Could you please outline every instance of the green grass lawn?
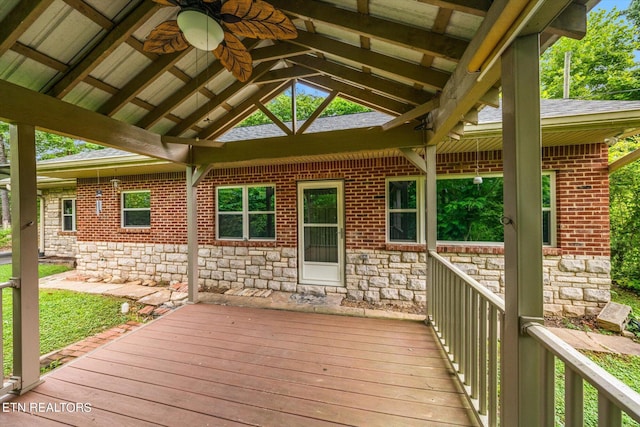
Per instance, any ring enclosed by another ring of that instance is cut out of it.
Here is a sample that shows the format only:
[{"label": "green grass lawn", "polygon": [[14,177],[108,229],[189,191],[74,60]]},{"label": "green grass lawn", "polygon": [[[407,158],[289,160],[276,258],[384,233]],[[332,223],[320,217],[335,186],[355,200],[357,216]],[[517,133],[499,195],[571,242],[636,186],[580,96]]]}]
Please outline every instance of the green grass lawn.
[{"label": "green grass lawn", "polygon": [[[120,313],[120,308],[125,299],[61,290],[44,289],[40,291],[40,323],[41,355],[64,347],[79,340],[130,320],[139,320],[132,314],[124,315]],[[12,290],[3,290],[2,295],[2,311],[4,370],[5,375],[11,371],[12,363],[12,344],[13,340],[12,325]],[[41,277],[66,271],[67,267],[56,265],[43,264],[39,266],[39,273]],[[11,276],[11,266],[2,265],[0,269],[0,283],[5,281]]]}]

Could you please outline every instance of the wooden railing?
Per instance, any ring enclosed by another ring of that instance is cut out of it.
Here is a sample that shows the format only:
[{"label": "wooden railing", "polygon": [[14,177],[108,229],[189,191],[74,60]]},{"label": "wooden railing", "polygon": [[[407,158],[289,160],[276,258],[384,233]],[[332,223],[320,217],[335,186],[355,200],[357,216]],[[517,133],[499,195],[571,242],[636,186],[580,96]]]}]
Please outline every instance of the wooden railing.
[{"label": "wooden railing", "polygon": [[431,322],[443,347],[447,353],[480,422],[484,425],[495,426],[499,424],[500,402],[499,389],[501,360],[499,342],[502,341],[504,326],[504,301],[435,252],[430,252],[429,263],[432,278],[430,298]]},{"label": "wooden railing", "polygon": [[3,332],[3,327],[4,321],[3,321],[2,298],[4,289],[11,288],[15,287],[15,281],[11,280],[11,281],[0,283],[0,369],[2,369],[2,375],[0,375],[0,379],[3,379],[0,383],[0,398],[5,395],[14,390],[18,387],[19,381],[14,378],[5,379],[4,370],[4,356],[3,352],[4,348]]},{"label": "wooden railing", "polygon": [[[478,420],[484,426],[504,425],[501,421],[501,401],[500,394],[502,353],[510,350],[499,345],[504,335],[505,304],[503,300],[435,252],[430,250],[428,260],[431,278],[429,293],[429,317],[427,321],[431,323],[472,406]],[[611,375],[539,323],[530,323],[522,327],[524,333],[532,337],[539,343],[542,360],[542,373],[537,385],[542,385],[544,426],[564,425],[568,427],[588,425],[584,423],[583,385],[586,381],[598,391],[597,426],[611,427],[640,424],[640,395]],[[560,413],[555,397],[557,361],[565,366],[564,395],[557,397],[564,400],[564,414]]]}]

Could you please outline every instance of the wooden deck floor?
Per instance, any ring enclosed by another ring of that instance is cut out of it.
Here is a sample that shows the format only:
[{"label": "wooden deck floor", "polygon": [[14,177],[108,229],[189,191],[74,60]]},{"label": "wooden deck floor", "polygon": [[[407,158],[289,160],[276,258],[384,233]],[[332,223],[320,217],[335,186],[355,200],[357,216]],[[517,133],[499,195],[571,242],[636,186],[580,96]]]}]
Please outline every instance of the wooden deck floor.
[{"label": "wooden deck floor", "polygon": [[[199,304],[182,308],[53,372],[34,390],[14,400],[0,412],[0,426],[76,425],[139,426],[154,425],[208,426],[247,425],[287,426],[340,425],[383,426],[472,425],[466,406],[429,328],[418,322],[371,319]],[[91,412],[68,411],[67,403],[89,403]],[[37,410],[31,414],[18,410],[18,403]]]}]

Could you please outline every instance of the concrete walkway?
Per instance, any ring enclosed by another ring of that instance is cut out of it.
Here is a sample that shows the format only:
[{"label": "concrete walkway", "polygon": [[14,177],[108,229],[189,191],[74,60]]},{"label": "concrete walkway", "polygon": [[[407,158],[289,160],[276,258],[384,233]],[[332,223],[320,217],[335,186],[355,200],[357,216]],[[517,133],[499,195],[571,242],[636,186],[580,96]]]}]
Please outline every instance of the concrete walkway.
[{"label": "concrete walkway", "polygon": [[[310,312],[341,315],[421,321],[425,319],[424,315],[356,307],[341,306],[342,297],[329,295],[304,295],[281,292],[251,292],[239,290],[224,294],[199,292],[200,302],[213,304]],[[90,283],[79,280],[74,270],[64,273],[41,279],[40,288],[64,289],[82,292],[110,295],[132,299],[147,306],[138,312],[143,315],[159,316],[187,302],[186,284],[176,284],[170,287],[152,287],[135,284]],[[605,335],[595,332],[588,332],[572,329],[550,327],[549,330],[577,349],[590,351],[640,356],[640,344],[627,337],[616,335]]]}]

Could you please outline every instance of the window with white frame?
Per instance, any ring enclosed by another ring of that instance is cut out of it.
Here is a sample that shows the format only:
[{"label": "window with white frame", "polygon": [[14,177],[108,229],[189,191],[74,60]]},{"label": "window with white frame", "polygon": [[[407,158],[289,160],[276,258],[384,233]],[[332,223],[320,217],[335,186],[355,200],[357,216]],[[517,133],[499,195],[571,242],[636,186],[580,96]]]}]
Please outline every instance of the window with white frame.
[{"label": "window with white frame", "polygon": [[225,240],[275,240],[275,185],[244,185],[242,186],[224,186],[216,188],[216,196],[217,238]]},{"label": "window with white frame", "polygon": [[423,185],[424,179],[419,177],[403,177],[401,178],[388,178],[386,183],[387,187],[386,195],[387,203],[387,239],[389,242],[422,243],[424,240],[423,236],[424,218]]},{"label": "window with white frame", "polygon": [[121,224],[123,228],[149,228],[151,225],[151,192],[147,190],[140,190],[138,191],[125,191],[121,193]]},{"label": "window with white frame", "polygon": [[[437,182],[437,208],[438,226],[437,237],[439,241],[458,242],[502,243],[504,239],[504,227],[501,222],[504,210],[503,203],[503,177],[499,175],[484,176],[482,184],[474,184],[472,176],[458,177],[440,177]],[[542,176],[542,212],[543,244],[547,246],[555,246],[555,174],[551,172],[544,172]]]},{"label": "window with white frame", "polygon": [[61,199],[62,225],[62,231],[76,231],[76,199]]}]

